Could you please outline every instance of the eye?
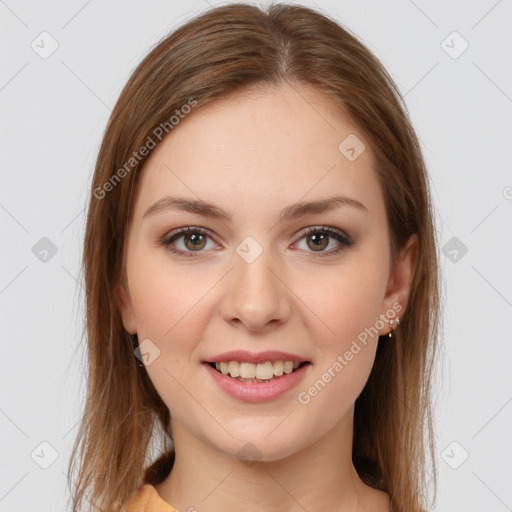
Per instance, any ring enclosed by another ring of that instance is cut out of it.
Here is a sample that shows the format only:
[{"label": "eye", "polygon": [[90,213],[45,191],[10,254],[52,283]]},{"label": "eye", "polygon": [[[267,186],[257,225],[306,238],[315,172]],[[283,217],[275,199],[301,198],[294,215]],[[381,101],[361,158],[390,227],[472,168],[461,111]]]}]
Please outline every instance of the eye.
[{"label": "eye", "polygon": [[[302,234],[301,240],[306,238],[307,251],[321,253],[320,256],[325,256],[340,252],[346,248],[351,247],[353,243],[348,236],[336,229],[326,226],[321,227],[308,227]],[[323,250],[330,245],[331,238],[335,240],[338,246],[328,251]]]},{"label": "eye", "polygon": [[[208,231],[204,228],[187,226],[176,230],[172,232],[161,240],[161,244],[169,251],[180,256],[192,257],[206,249],[212,249],[216,247]],[[319,256],[327,256],[341,251],[353,245],[349,237],[339,230],[326,226],[320,227],[310,227],[303,231],[300,240],[306,239],[306,251],[318,253]],[[336,240],[337,246],[328,251],[323,250],[331,245],[331,239]],[[212,246],[208,247],[208,240],[212,240]]]},{"label": "eye", "polygon": [[[170,251],[176,254],[186,256],[195,256],[195,252],[200,252],[204,249],[212,248],[214,247],[207,247],[207,241],[211,238],[207,230],[197,227],[188,227],[181,228],[173,232],[161,241],[162,245]],[[183,239],[179,245],[175,241]],[[180,248],[176,247],[181,244]]]}]

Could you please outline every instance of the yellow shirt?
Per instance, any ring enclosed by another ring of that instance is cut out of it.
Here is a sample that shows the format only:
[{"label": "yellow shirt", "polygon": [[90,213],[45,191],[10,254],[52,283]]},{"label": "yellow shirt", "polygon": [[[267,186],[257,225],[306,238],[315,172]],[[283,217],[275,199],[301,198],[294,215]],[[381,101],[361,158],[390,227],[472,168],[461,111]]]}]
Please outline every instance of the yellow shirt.
[{"label": "yellow shirt", "polygon": [[129,501],[127,512],[180,512],[176,509],[162,499],[157,492],[154,486],[147,484],[141,488],[130,502]]},{"label": "yellow shirt", "polygon": [[130,502],[129,501],[127,512],[179,512],[178,510],[163,500],[152,485],[146,484],[141,488]]}]

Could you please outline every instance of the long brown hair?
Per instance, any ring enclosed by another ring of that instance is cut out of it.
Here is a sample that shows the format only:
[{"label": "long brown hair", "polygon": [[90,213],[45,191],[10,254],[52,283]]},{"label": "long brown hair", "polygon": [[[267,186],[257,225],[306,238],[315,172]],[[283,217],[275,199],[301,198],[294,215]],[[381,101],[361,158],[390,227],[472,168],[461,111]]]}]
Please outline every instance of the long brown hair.
[{"label": "long brown hair", "polygon": [[[185,105],[202,105],[252,86],[274,87],[286,82],[311,87],[332,99],[333,106],[342,108],[366,135],[376,156],[376,169],[385,196],[393,263],[410,235],[418,234],[419,254],[407,309],[393,341],[379,343],[373,370],[354,407],[353,464],[364,482],[390,494],[394,512],[421,512],[428,506],[428,455],[430,459],[435,496],[437,490],[432,409],[433,378],[438,344],[440,287],[432,203],[423,156],[400,92],[380,62],[354,35],[324,14],[298,5],[277,4],[264,8],[237,3],[211,9],[187,22],[158,43],[134,71],[119,98],[109,120],[100,149],[91,187],[83,254],[86,302],[87,397],[68,470],[71,475],[76,463],[79,471],[72,490],[73,512],[81,511],[86,500],[98,511],[124,511],[127,502],[144,483],[158,484],[169,474],[175,458],[168,427],[171,415],[134,353],[133,339],[123,327],[117,299],[117,286],[125,277],[123,260],[125,237],[130,224],[136,183],[146,157],[139,149],[161,140],[155,135],[174,129],[169,120],[183,115]],[[153,461],[155,452],[163,453]]]}]

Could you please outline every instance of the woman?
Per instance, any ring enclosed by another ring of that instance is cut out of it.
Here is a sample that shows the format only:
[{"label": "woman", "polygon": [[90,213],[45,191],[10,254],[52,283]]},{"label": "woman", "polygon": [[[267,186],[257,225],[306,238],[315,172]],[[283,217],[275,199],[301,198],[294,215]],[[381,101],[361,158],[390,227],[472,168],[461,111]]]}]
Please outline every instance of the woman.
[{"label": "woman", "polygon": [[[89,360],[88,400],[73,455],[80,455],[73,511],[80,511],[85,498],[101,511],[243,510],[418,512],[429,508],[427,454],[432,458],[434,491],[436,481],[431,409],[431,381],[437,350],[439,283],[433,214],[425,166],[417,139],[396,86],[376,58],[356,38],[334,21],[306,7],[278,4],[264,10],[244,3],[215,8],[183,25],[157,45],[132,74],[113,111],[104,136],[93,179],[84,246]],[[155,450],[163,453],[152,461]]]}]

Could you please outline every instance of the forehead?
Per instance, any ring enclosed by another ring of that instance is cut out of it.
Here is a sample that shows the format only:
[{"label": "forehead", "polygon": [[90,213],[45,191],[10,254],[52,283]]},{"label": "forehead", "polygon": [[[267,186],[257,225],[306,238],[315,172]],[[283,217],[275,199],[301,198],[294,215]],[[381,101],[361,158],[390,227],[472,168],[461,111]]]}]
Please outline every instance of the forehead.
[{"label": "forehead", "polygon": [[268,206],[277,202],[281,207],[301,199],[311,200],[338,193],[352,197],[360,201],[376,214],[383,212],[383,198],[374,168],[373,155],[368,141],[357,125],[346,116],[342,116],[340,108],[331,99],[312,90],[289,85],[271,89],[256,89],[233,95],[193,109],[163,140],[151,153],[144,166],[138,188],[139,210],[168,193],[177,193],[240,209]]}]

